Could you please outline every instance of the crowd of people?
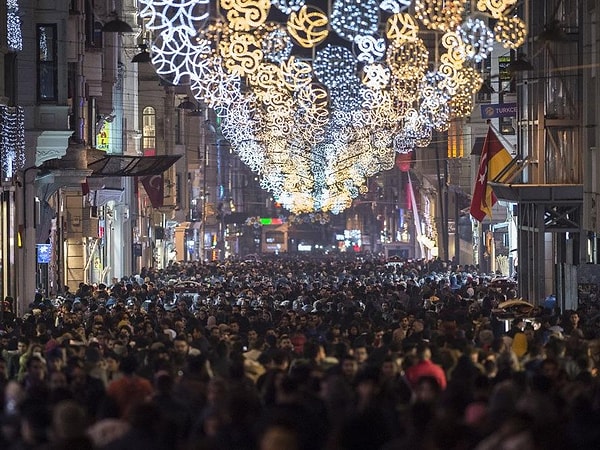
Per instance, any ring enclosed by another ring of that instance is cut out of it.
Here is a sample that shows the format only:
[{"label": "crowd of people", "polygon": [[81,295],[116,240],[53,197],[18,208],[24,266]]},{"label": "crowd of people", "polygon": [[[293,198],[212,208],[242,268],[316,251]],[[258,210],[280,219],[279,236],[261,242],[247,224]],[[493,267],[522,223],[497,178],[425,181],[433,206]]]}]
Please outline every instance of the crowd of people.
[{"label": "crowd of people", "polygon": [[54,299],[38,294],[22,318],[3,310],[0,327],[0,448],[11,450],[56,449],[232,450],[501,449],[600,449],[600,394],[598,379],[600,330],[595,303],[570,311],[540,306],[522,314],[498,309],[518,297],[514,283],[478,274],[474,267],[454,265],[439,260],[390,262],[374,258],[276,258],[260,260],[171,263],[164,269],[143,269],[140,274],[105,284],[79,286]]}]

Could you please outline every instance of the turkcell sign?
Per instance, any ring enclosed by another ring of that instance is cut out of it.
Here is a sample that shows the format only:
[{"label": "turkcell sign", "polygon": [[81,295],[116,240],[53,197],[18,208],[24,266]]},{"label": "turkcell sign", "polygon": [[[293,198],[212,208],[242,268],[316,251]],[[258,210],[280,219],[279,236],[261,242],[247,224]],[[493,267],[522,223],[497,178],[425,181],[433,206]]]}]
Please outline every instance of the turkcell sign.
[{"label": "turkcell sign", "polygon": [[517,103],[505,103],[503,104],[489,104],[481,105],[481,114],[483,119],[487,119],[505,117],[511,117],[516,116],[517,112]]}]

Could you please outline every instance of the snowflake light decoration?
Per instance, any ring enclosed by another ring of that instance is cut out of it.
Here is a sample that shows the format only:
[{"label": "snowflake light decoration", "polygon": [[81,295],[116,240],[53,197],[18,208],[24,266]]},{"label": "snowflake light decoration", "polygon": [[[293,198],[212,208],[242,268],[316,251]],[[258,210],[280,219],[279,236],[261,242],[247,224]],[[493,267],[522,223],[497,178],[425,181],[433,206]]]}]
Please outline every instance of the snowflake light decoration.
[{"label": "snowflake light decoration", "polygon": [[198,63],[207,50],[205,47],[197,46],[191,35],[184,29],[172,28],[161,32],[151,45],[151,61],[158,75],[162,76],[170,81],[174,84],[181,84],[187,81],[192,74],[197,73],[194,63]]},{"label": "snowflake light decoration", "polygon": [[193,36],[206,22],[209,16],[209,0],[139,0],[140,9],[139,14],[145,21],[145,26],[147,30],[158,32],[175,28],[180,29]]}]

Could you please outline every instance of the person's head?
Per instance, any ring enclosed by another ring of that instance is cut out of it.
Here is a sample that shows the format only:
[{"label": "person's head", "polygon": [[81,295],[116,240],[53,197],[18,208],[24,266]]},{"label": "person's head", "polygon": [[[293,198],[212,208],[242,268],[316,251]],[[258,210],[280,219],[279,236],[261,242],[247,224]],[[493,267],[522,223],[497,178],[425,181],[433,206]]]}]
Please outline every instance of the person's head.
[{"label": "person's head", "polygon": [[388,379],[393,378],[398,374],[398,365],[395,359],[391,356],[387,356],[384,360],[381,366],[381,374],[384,379]]},{"label": "person's head", "polygon": [[29,342],[26,338],[22,337],[24,338],[20,338],[17,343],[17,352],[20,354],[24,354],[27,350],[29,346]]},{"label": "person's head", "polygon": [[128,375],[134,375],[138,367],[138,362],[135,356],[131,355],[126,355],[128,356],[123,357],[121,361],[120,367],[123,374]]},{"label": "person's head", "polygon": [[173,342],[173,348],[176,354],[183,355],[187,355],[189,351],[189,345],[186,338],[184,334],[180,334],[178,335],[177,335]]},{"label": "person's head", "polygon": [[354,355],[358,364],[362,364],[366,362],[368,358],[368,351],[366,345],[362,344],[358,344],[358,345],[354,347],[353,352]]},{"label": "person's head", "polygon": [[26,365],[26,369],[28,376],[32,379],[37,380],[41,380],[45,378],[46,372],[46,365],[40,356],[33,355],[28,358]]},{"label": "person's head", "polygon": [[358,364],[354,356],[348,354],[342,358],[340,365],[341,372],[343,376],[349,379],[353,379],[358,371]]},{"label": "person's head", "polygon": [[569,318],[569,322],[571,326],[575,328],[579,326],[578,325],[580,320],[580,318],[577,312],[574,311],[570,313]]},{"label": "person's head", "polygon": [[105,356],[106,370],[110,373],[114,373],[119,371],[120,363],[120,359],[118,355],[116,353],[112,352],[108,352]]},{"label": "person's head", "polygon": [[67,377],[63,370],[54,370],[49,373],[48,378],[48,387],[52,390],[67,388],[68,384]]},{"label": "person's head", "polygon": [[428,403],[435,402],[439,397],[442,390],[440,385],[438,381],[435,377],[427,376],[422,376],[418,381],[414,391],[416,400],[422,402]]},{"label": "person's head", "polygon": [[420,343],[417,347],[416,352],[417,350],[417,355],[420,360],[430,360],[432,355],[431,350],[428,344],[426,343]]},{"label": "person's head", "polygon": [[288,335],[283,335],[279,337],[278,347],[285,350],[292,351],[294,348],[291,339]]}]

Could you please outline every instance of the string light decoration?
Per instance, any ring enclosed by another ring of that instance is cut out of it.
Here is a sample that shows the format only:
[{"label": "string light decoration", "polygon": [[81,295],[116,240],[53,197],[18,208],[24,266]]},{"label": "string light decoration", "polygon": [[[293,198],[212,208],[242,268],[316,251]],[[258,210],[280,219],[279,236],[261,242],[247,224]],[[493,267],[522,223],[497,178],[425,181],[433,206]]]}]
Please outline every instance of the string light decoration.
[{"label": "string light decoration", "polygon": [[291,91],[296,91],[311,83],[313,75],[313,68],[311,64],[305,61],[299,60],[295,56],[291,56],[288,60],[281,63],[280,81],[285,85],[285,87]]},{"label": "string light decoration", "polygon": [[351,42],[354,42],[355,38],[360,35],[369,35],[377,32],[379,21],[379,15],[378,0],[334,0],[332,6],[330,21],[331,26],[338,36]]},{"label": "string light decoration", "polygon": [[13,176],[15,171],[23,169],[25,162],[25,136],[24,111],[21,106],[11,107],[0,105],[0,153],[3,176],[9,178]]},{"label": "string light decoration", "polygon": [[[152,32],[152,62],[158,74],[174,84],[188,84],[195,99],[213,110],[220,119],[220,132],[243,163],[257,174],[261,188],[268,190],[277,202],[294,214],[321,212],[336,214],[351,206],[354,198],[368,191],[367,179],[394,166],[396,153],[409,153],[430,144],[434,132],[446,131],[451,120],[468,116],[472,112],[474,96],[483,81],[476,67],[490,52],[493,39],[512,49],[522,44],[526,33],[524,23],[513,14],[515,2],[511,0],[478,0],[477,9],[493,19],[496,26],[491,30],[483,18],[465,16],[465,0],[337,0],[332,2],[331,17],[303,0],[219,0],[222,15],[206,18],[201,11],[207,0],[140,0],[141,15]],[[425,45],[421,28],[444,32],[440,39]],[[271,4],[280,11],[269,16]],[[414,3],[414,15],[407,12]],[[329,39],[330,28],[337,35]],[[339,43],[342,37],[348,44]]]},{"label": "string light decoration", "polygon": [[21,21],[18,0],[7,0],[7,44],[9,52],[20,52],[23,48],[23,42],[21,26]]}]

